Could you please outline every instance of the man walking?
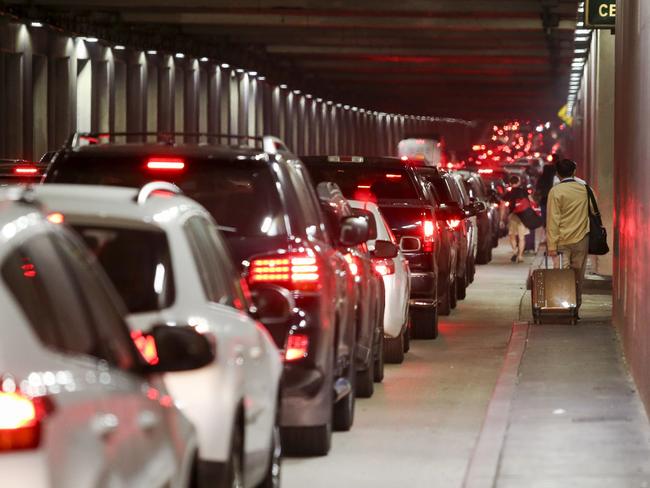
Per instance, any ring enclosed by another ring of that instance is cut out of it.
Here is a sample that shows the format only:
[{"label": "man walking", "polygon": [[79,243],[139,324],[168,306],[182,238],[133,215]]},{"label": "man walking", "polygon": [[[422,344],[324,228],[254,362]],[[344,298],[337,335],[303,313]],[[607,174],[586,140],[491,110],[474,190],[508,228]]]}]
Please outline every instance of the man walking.
[{"label": "man walking", "polygon": [[557,175],[561,181],[549,191],[547,206],[547,250],[549,256],[556,257],[559,253],[563,253],[563,268],[573,268],[576,274],[577,292],[577,306],[579,310],[582,300],[582,289],[589,246],[589,203],[587,190],[585,184],[576,180],[575,175],[577,166],[575,162],[568,159],[562,159],[556,165]]}]

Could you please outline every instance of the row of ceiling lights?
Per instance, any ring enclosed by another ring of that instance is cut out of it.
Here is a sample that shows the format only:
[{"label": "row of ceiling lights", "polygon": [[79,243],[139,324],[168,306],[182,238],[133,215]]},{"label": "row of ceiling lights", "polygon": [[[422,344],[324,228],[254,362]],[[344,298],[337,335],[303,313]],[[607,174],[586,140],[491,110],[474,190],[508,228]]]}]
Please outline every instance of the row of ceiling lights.
[{"label": "row of ceiling lights", "polygon": [[[328,99],[325,103],[330,106],[334,105],[345,110],[351,110],[355,112],[366,113],[376,116],[407,119],[434,122],[458,123],[466,125],[474,125],[474,122],[453,118],[445,118],[429,116],[420,116],[397,114],[368,110],[346,104],[336,103]],[[231,69],[238,74],[244,74],[247,70],[240,68],[233,68],[227,63],[217,63],[220,68],[227,69]],[[254,77],[259,81],[266,81],[265,76],[259,74],[255,71],[247,71],[248,76]],[[100,39],[91,36],[89,37],[85,36],[80,38],[89,43],[99,43]],[[34,28],[41,28],[45,26],[44,22],[36,21],[31,21],[30,26]],[[126,50],[126,46],[118,44],[111,48],[118,51]],[[178,52],[173,55],[177,59],[183,59],[187,56],[183,52]],[[281,83],[276,86],[282,90],[289,90],[288,84]],[[145,52],[149,55],[157,55],[159,51],[151,49]],[[297,96],[302,94],[301,90],[294,89],[289,92]],[[198,59],[201,62],[206,63],[210,61],[209,57],[204,56]],[[310,100],[315,97],[308,93],[303,96]],[[318,103],[323,103],[323,99],[318,97],[314,100]]]},{"label": "row of ceiling lights", "polygon": [[585,63],[589,53],[589,44],[591,37],[591,29],[585,29],[583,18],[585,10],[584,0],[578,4],[578,20],[576,27],[574,41],[574,58],[572,62],[570,79],[569,84],[569,93],[567,103],[567,113],[572,114],[580,87],[582,78],[584,71]]}]

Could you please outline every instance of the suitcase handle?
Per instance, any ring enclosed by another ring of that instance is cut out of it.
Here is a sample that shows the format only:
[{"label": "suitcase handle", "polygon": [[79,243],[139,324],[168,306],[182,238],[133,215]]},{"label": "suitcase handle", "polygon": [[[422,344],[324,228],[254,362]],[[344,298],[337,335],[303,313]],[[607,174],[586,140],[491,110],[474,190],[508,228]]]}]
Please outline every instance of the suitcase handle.
[{"label": "suitcase handle", "polygon": [[[563,267],[563,252],[559,251],[557,253],[559,257],[560,265],[560,269],[564,268]],[[548,269],[548,253],[546,252],[544,253],[545,259],[545,268]]]}]

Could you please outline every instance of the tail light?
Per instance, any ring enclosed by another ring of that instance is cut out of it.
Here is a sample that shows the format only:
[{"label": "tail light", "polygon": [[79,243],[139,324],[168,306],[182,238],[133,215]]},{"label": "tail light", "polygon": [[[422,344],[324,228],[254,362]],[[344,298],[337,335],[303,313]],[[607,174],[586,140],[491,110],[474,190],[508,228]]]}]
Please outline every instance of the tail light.
[{"label": "tail light", "polygon": [[433,220],[425,220],[422,222],[423,242],[422,248],[426,252],[433,252],[434,243],[435,231],[436,226]]},{"label": "tail light", "polygon": [[309,336],[302,334],[292,334],[288,336],[285,351],[285,361],[290,362],[305,358],[308,354],[309,342]]},{"label": "tail light", "polygon": [[299,291],[317,291],[320,287],[320,267],[316,257],[302,253],[293,253],[281,256],[260,258],[255,259],[251,262],[249,276],[249,282],[251,285],[257,283],[273,283],[281,285],[289,289]]},{"label": "tail light", "polygon": [[13,173],[18,176],[28,176],[35,175],[38,173],[38,169],[33,166],[29,166],[23,165],[21,166],[17,166],[13,168]]},{"label": "tail light", "polygon": [[0,391],[0,452],[34,449],[39,446],[41,438],[41,423],[46,416],[53,411],[53,405],[48,397],[30,397],[18,391]]},{"label": "tail light", "polygon": [[174,158],[155,157],[149,159],[146,165],[148,170],[165,171],[182,171],[185,167],[185,163],[182,159]]},{"label": "tail light", "polygon": [[373,259],[373,265],[375,270],[378,274],[382,276],[386,276],[391,275],[395,273],[395,264],[393,260],[389,259]]}]

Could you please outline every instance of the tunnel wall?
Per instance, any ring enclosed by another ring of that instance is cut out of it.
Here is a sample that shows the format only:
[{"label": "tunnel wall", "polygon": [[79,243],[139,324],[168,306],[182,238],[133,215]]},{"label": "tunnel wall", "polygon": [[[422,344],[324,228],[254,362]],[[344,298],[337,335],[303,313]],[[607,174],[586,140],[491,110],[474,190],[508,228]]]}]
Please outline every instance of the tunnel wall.
[{"label": "tunnel wall", "polygon": [[614,222],[614,319],[620,330],[628,362],[648,411],[650,411],[650,302],[649,296],[650,268],[650,138],[647,134],[650,123],[650,3],[646,0],[626,0],[618,3],[616,31],[615,183]]},{"label": "tunnel wall", "polygon": [[395,155],[397,144],[404,134],[412,131],[441,133],[458,145],[471,144],[471,129],[463,124],[441,122],[429,117],[381,113],[327,100],[275,85],[241,70],[223,67],[215,61],[130,49],[116,49],[101,42],[91,42],[46,27],[37,28],[18,22],[0,23],[0,157],[34,159],[46,151],[58,148],[73,131],[127,132],[185,132],[222,133],[253,136],[267,134],[280,136],[296,154],[340,154]]}]

